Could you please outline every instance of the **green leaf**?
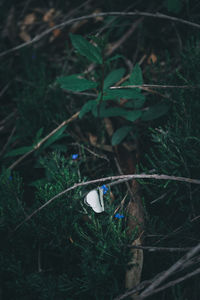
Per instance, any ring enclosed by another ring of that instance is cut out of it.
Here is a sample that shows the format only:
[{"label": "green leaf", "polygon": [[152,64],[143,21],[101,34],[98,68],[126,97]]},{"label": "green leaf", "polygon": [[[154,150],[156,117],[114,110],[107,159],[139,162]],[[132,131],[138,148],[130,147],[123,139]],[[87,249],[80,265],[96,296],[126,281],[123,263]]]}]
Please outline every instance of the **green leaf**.
[{"label": "green leaf", "polygon": [[125,73],[125,69],[124,68],[120,68],[110,72],[106,77],[104,81],[104,89],[108,89],[107,88],[115,83],[121,79]]},{"label": "green leaf", "polygon": [[107,109],[101,106],[100,113],[100,117],[117,117],[119,116],[125,118],[125,119],[133,122],[134,121],[141,117],[142,112],[139,110],[126,110],[122,108],[118,107],[108,108]]},{"label": "green leaf", "polygon": [[112,137],[112,138],[111,142],[113,146],[114,146],[120,143],[128,134],[131,131],[132,127],[130,126],[122,126],[122,127],[116,130]]},{"label": "green leaf", "polygon": [[142,71],[138,63],[137,65],[136,63],[135,67],[134,67],[129,79],[129,84],[132,85],[141,85],[143,84],[143,80]]},{"label": "green leaf", "polygon": [[175,13],[179,13],[181,11],[182,7],[182,1],[180,0],[167,0],[166,3],[167,8],[169,12]]},{"label": "green leaf", "polygon": [[22,147],[12,150],[6,154],[5,155],[4,157],[11,157],[15,156],[22,155],[34,149],[34,147],[32,146],[26,146]]},{"label": "green leaf", "polygon": [[51,145],[52,144],[59,139],[64,137],[65,135],[63,133],[65,130],[67,126],[68,125],[65,125],[56,132],[42,145],[42,149],[44,149]]},{"label": "green leaf", "polygon": [[129,111],[125,110],[125,112],[123,116],[122,117],[128,120],[133,122],[140,118],[142,114],[143,113],[139,110],[137,110]]},{"label": "green leaf", "polygon": [[36,135],[34,143],[37,144],[39,141],[43,132],[44,128],[43,127],[39,129]]},{"label": "green leaf", "polygon": [[76,74],[77,75],[72,75],[64,77],[61,77],[57,78],[56,82],[57,82],[60,84],[61,88],[68,90],[75,91],[79,92],[94,88],[98,87],[97,86],[97,83],[92,81],[90,81],[84,78],[79,78],[80,75]]},{"label": "green leaf", "polygon": [[131,100],[124,104],[124,107],[129,108],[138,109],[142,108],[146,100],[144,96],[144,99],[137,99]]},{"label": "green leaf", "polygon": [[152,106],[147,109],[149,110],[144,111],[141,118],[144,121],[148,121],[156,119],[167,113],[169,109],[169,105],[163,104],[158,104],[153,106]]},{"label": "green leaf", "polygon": [[105,91],[103,96],[103,100],[115,100],[120,98],[131,99],[144,99],[145,97],[139,91],[141,90],[137,89],[110,89]]},{"label": "green leaf", "polygon": [[76,35],[70,34],[70,38],[75,49],[82,55],[86,57],[87,57],[87,59],[95,63],[103,64],[102,63],[102,58],[100,49],[97,47],[96,47],[90,43],[80,35]]},{"label": "green leaf", "polygon": [[84,115],[93,109],[97,104],[98,103],[94,100],[91,100],[89,101],[83,105],[79,114],[79,118],[81,119]]},{"label": "green leaf", "polygon": [[118,59],[121,58],[126,60],[125,56],[117,54],[114,56],[113,56],[105,61],[107,62],[105,63],[109,63],[110,62]]}]

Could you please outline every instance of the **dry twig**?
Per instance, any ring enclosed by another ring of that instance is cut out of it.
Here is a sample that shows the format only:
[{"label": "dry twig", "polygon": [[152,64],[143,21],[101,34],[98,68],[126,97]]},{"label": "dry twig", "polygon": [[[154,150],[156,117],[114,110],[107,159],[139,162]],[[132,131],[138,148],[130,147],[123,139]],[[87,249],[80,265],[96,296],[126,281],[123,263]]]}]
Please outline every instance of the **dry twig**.
[{"label": "dry twig", "polygon": [[191,183],[196,184],[200,184],[200,180],[196,179],[192,179],[183,177],[179,177],[166,175],[152,174],[132,174],[128,175],[113,176],[97,179],[81,183],[77,183],[56,195],[41,206],[37,209],[16,227],[14,231],[15,231],[21,227],[24,223],[28,221],[36,214],[51,203],[56,199],[70,191],[75,189],[78,187],[87,185],[92,184],[101,183],[109,180],[112,181],[116,180],[116,181],[109,184],[107,184],[107,186],[111,186],[117,184],[119,184],[126,181],[134,179],[149,179],[166,180],[170,180]]},{"label": "dry twig", "polygon": [[28,41],[10,49],[0,53],[0,57],[13,52],[20,49],[32,44],[42,39],[42,38],[50,33],[56,29],[61,28],[62,28],[75,22],[82,21],[80,20],[90,19],[98,17],[111,16],[128,16],[132,17],[135,16],[139,16],[155,18],[164,19],[172,21],[177,22],[190,26],[200,29],[200,24],[199,24],[186,20],[172,16],[171,16],[157,12],[158,13],[142,12],[136,11],[134,12],[106,12],[91,14],[76,18],[63,22],[48,29],[44,31],[40,34],[35,36],[32,40]]},{"label": "dry twig", "polygon": [[165,85],[149,84],[144,84],[140,85],[135,85],[119,86],[114,86],[109,88],[112,89],[119,89],[134,88],[138,88],[146,90],[146,88],[160,88],[164,89],[169,88],[184,88],[182,89],[200,88],[200,85],[195,86],[185,85]]},{"label": "dry twig", "polygon": [[11,169],[11,170],[16,167],[19,163],[36,150],[39,149],[42,144],[46,141],[60,129],[67,124],[68,124],[78,118],[80,112],[77,112],[68,119],[64,121],[57,127],[52,131],[45,137],[39,142],[35,145],[33,149],[26,153],[17,160],[8,168]]}]

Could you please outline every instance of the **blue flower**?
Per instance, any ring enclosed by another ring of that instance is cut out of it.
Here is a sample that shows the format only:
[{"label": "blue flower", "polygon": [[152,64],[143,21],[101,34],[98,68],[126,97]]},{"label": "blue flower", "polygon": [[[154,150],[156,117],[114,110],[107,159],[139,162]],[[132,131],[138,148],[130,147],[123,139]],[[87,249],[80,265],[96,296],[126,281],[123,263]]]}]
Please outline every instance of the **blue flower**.
[{"label": "blue flower", "polygon": [[9,176],[9,180],[12,181],[12,176]]},{"label": "blue flower", "polygon": [[107,188],[106,185],[103,185],[99,188],[103,189],[103,194],[106,194],[108,190],[108,186]]},{"label": "blue flower", "polygon": [[76,160],[78,158],[78,154],[73,154],[72,157],[73,160]]},{"label": "blue flower", "polygon": [[124,215],[120,215],[118,212],[115,216],[115,218],[121,219],[124,218]]}]

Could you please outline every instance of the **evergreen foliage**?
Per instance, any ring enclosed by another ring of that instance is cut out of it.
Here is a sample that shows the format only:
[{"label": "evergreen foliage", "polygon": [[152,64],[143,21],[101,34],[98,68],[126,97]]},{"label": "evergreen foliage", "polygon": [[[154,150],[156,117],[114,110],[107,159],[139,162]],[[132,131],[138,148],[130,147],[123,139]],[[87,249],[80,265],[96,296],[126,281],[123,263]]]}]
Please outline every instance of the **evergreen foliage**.
[{"label": "evergreen foliage", "polygon": [[0,234],[3,247],[1,247],[1,260],[0,264],[2,283],[1,289],[4,299],[81,299],[86,298],[103,299],[109,299],[123,291],[123,277],[129,257],[128,251],[125,245],[131,240],[127,236],[122,221],[114,218],[114,207],[107,204],[109,208],[106,214],[96,216],[91,210],[83,205],[83,190],[79,188],[59,198],[16,231],[15,227],[32,211],[62,191],[79,181],[77,170],[77,161],[70,160],[68,161],[57,153],[53,153],[50,157],[39,160],[47,175],[35,184],[37,190],[33,203],[28,203],[23,194],[22,178],[15,172],[12,177],[6,172],[1,175],[1,187],[0,191],[1,203],[1,221]]}]

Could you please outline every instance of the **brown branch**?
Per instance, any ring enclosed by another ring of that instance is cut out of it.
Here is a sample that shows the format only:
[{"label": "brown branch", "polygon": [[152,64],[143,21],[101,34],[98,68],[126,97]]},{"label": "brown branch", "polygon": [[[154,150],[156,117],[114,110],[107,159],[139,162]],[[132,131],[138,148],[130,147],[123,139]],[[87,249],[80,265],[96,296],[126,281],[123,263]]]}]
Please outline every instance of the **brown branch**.
[{"label": "brown branch", "polygon": [[68,119],[64,121],[57,127],[52,131],[45,137],[39,142],[35,145],[33,149],[26,153],[17,160],[8,168],[11,169],[11,170],[16,167],[19,163],[36,150],[39,149],[42,144],[46,141],[60,129],[67,124],[71,122],[76,119],[79,115],[80,112],[77,112]]},{"label": "brown branch", "polygon": [[69,20],[56,25],[44,31],[40,34],[36,36],[31,40],[27,42],[21,44],[17,46],[5,51],[0,53],[0,57],[25,47],[34,43],[42,39],[42,38],[50,33],[56,29],[61,28],[62,28],[75,22],[77,22],[86,19],[90,19],[95,18],[100,16],[104,17],[105,16],[131,16],[129,17],[135,16],[139,16],[155,18],[164,19],[172,21],[177,22],[194,27],[200,29],[200,24],[199,24],[186,20],[172,16],[166,15],[158,12],[156,13],[142,12],[137,11],[133,12],[105,12],[93,14],[91,14]]},{"label": "brown branch", "polygon": [[71,190],[75,189],[78,187],[87,185],[92,184],[101,183],[110,180],[110,181],[117,180],[117,181],[113,183],[107,184],[107,186],[110,186],[115,184],[119,184],[126,181],[134,179],[151,179],[166,180],[170,180],[183,182],[187,182],[196,184],[200,184],[200,180],[196,179],[192,179],[183,177],[178,177],[166,175],[150,174],[133,174],[128,175],[113,176],[97,179],[81,183],[77,183],[56,195],[41,206],[37,209],[31,214],[14,229],[14,232],[26,222],[28,221],[36,214],[56,199],[65,194]]}]

